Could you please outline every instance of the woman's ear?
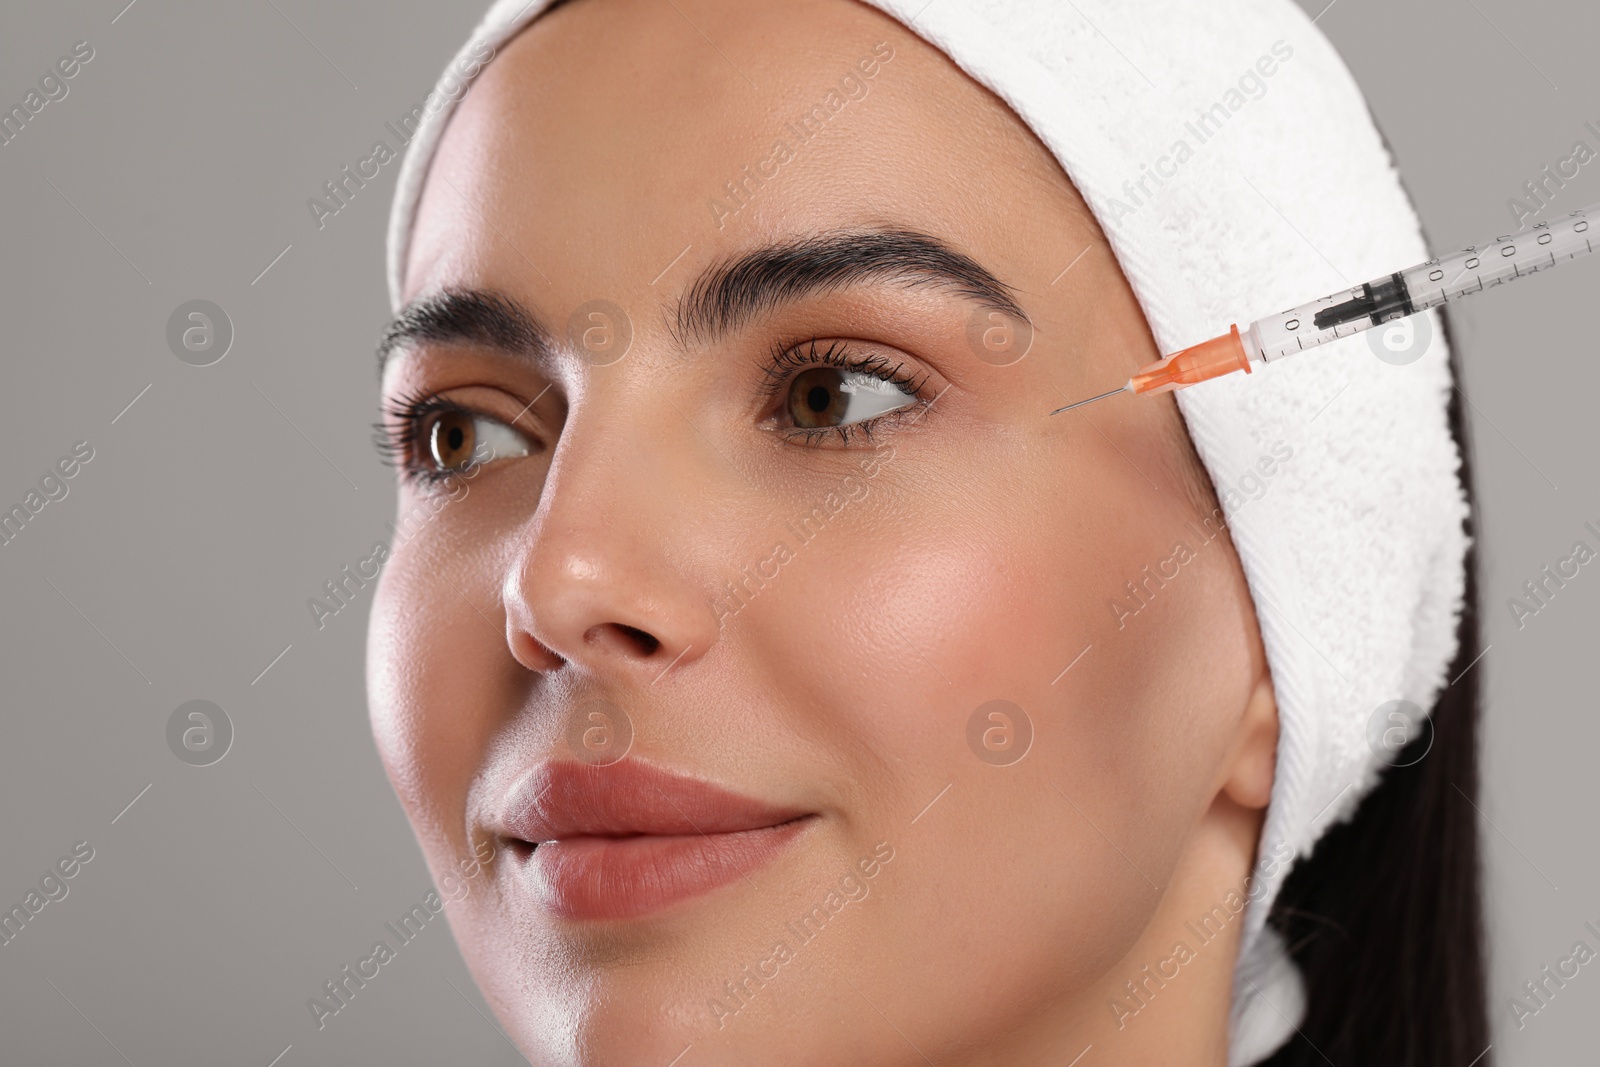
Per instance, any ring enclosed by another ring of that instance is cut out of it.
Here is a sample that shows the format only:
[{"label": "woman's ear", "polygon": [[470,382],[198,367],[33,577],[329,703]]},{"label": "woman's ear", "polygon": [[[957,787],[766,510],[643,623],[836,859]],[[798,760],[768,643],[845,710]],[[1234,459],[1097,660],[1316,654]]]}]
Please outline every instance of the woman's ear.
[{"label": "woman's ear", "polygon": [[1278,733],[1278,710],[1269,672],[1263,667],[1240,719],[1234,746],[1224,766],[1224,780],[1220,791],[1237,804],[1248,809],[1264,809],[1270,800],[1274,774]]}]

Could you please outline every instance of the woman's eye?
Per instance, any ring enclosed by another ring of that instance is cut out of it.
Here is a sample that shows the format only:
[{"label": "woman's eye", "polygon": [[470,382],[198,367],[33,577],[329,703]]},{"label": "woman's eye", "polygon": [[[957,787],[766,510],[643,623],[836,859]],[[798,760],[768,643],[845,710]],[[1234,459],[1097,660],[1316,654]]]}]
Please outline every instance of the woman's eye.
[{"label": "woman's eye", "polygon": [[827,366],[818,366],[805,370],[794,378],[789,387],[787,409],[795,427],[806,429],[823,429],[850,425],[914,403],[917,397],[898,384],[870,374]]},{"label": "woman's eye", "polygon": [[429,462],[438,471],[462,471],[473,465],[507,457],[529,455],[529,442],[523,434],[499,420],[461,410],[444,410],[433,415],[425,429]]}]

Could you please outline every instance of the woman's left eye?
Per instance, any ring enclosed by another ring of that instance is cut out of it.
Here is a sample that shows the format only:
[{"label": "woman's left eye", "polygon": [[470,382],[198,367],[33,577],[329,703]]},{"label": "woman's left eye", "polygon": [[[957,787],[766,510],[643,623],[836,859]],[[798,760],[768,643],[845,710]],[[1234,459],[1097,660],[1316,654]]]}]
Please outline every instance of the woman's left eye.
[{"label": "woman's left eye", "polygon": [[878,418],[923,403],[920,396],[921,380],[911,374],[904,365],[876,352],[860,356],[842,341],[823,345],[814,340],[803,345],[773,352],[766,368],[768,391],[779,399],[779,428],[791,430],[793,436],[814,442],[828,435],[847,440],[856,429],[867,434]]}]

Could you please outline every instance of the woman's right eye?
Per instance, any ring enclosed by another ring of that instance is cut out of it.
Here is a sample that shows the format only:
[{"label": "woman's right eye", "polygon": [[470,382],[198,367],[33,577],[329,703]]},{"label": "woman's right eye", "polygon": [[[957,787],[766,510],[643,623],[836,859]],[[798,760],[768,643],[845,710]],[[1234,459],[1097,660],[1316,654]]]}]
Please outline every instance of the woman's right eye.
[{"label": "woman's right eye", "polygon": [[425,460],[435,473],[454,473],[501,458],[529,455],[532,449],[528,439],[519,431],[499,420],[462,409],[452,408],[437,411],[423,418],[420,437],[426,448]]},{"label": "woman's right eye", "polygon": [[386,420],[378,425],[377,446],[391,464],[399,468],[404,480],[427,484],[503,458],[527,456],[539,449],[534,440],[506,422],[437,397],[406,397],[385,407]]}]

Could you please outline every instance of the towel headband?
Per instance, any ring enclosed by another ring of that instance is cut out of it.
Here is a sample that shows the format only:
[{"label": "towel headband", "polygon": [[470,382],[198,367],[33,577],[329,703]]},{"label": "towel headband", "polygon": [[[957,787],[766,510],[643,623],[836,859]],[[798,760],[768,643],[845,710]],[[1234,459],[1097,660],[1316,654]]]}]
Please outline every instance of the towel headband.
[{"label": "towel headband", "polygon": [[[1098,220],[1164,354],[1215,336],[1228,327],[1429,257],[1417,218],[1353,77],[1319,29],[1289,0],[863,0],[900,21],[1007,103],[1056,158]],[[1421,356],[1399,367],[1376,358],[1363,334],[1334,342],[1317,354],[1178,392],[1177,402],[1195,446],[1218,492],[1254,603],[1278,705],[1280,725],[1275,778],[1248,895],[1230,1021],[1230,1067],[1251,1067],[1281,1047],[1304,1015],[1304,983],[1266,917],[1285,878],[1330,826],[1349,818],[1376,782],[1392,744],[1387,708],[1432,709],[1454,655],[1465,584],[1467,503],[1446,408],[1453,385],[1446,344],[1432,310],[1417,325],[1432,332]],[[430,162],[457,102],[484,61],[549,6],[551,0],[498,0],[447,70],[402,163],[388,234],[388,286],[398,312],[411,229]],[[1293,456],[1276,467],[1268,493],[1241,497],[1238,488],[1265,455],[1286,443]]]}]

